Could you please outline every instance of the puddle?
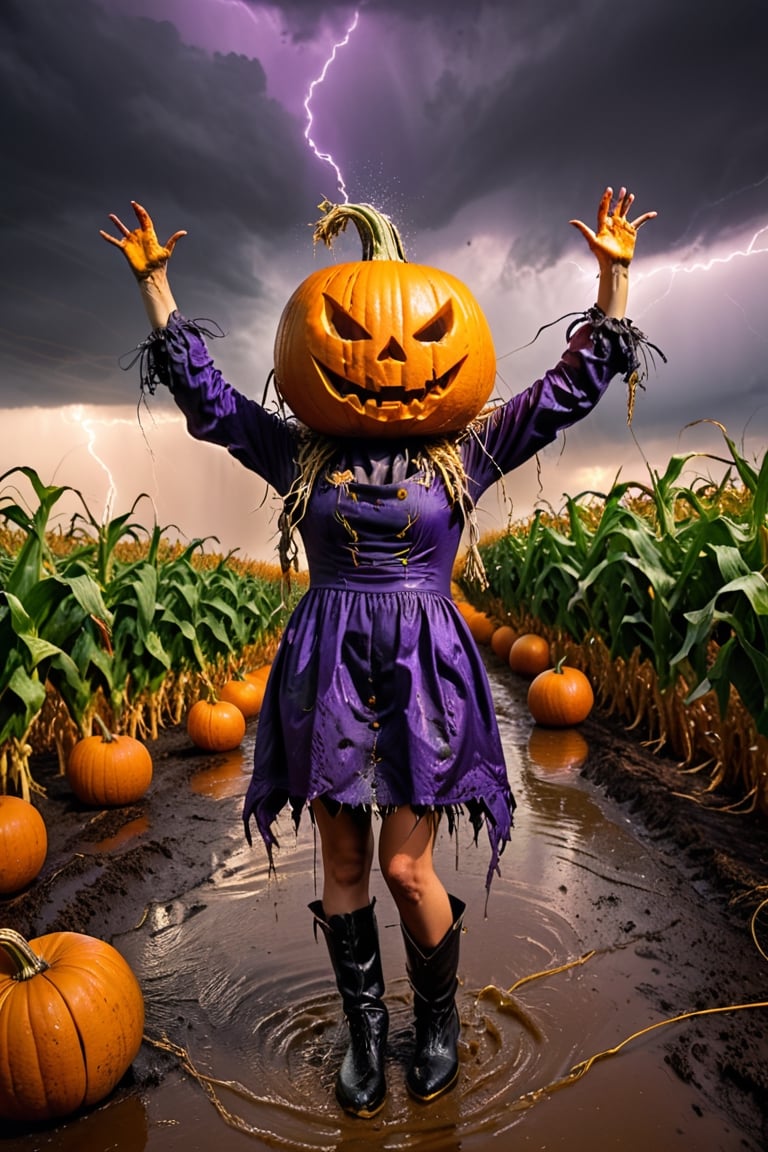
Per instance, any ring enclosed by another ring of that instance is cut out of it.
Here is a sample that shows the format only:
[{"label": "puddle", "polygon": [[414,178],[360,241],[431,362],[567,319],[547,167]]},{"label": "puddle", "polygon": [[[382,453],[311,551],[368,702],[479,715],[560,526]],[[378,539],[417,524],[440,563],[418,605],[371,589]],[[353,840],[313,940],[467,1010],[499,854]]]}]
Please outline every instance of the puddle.
[{"label": "puddle", "polygon": [[82,848],[86,852],[96,854],[102,853],[109,854],[118,852],[146,833],[151,828],[148,815],[142,815],[126,823],[114,834],[96,842],[85,843]]},{"label": "puddle", "polygon": [[[485,842],[475,849],[468,823],[453,841],[441,831],[435,853],[447,888],[468,903],[460,964],[461,1074],[456,1090],[427,1107],[411,1101],[403,1085],[403,1067],[409,1053],[411,1016],[399,925],[381,876],[373,875],[391,1022],[387,1103],[374,1121],[357,1121],[340,1113],[332,1096],[336,1070],[347,1041],[324,942],[314,940],[308,905],[319,885],[319,851],[307,819],[295,838],[289,817],[282,819],[277,877],[269,876],[264,852],[242,845],[218,865],[209,881],[169,903],[151,905],[140,928],[115,941],[135,970],[145,992],[148,1036],[184,1047],[198,1072],[215,1078],[214,1089],[233,1121],[226,1123],[193,1075],[179,1067],[154,1090],[116,1100],[58,1129],[8,1142],[8,1152],[176,1152],[234,1152],[248,1148],[480,1152],[510,1148],[583,1152],[759,1150],[707,1103],[707,1083],[686,1082],[670,1070],[662,1028],[628,1045],[618,1056],[600,1061],[579,1081],[550,1094],[542,1091],[577,1064],[663,1018],[648,990],[663,989],[671,999],[668,1017],[697,1006],[705,980],[704,966],[716,952],[716,920],[685,927],[701,944],[681,966],[676,933],[698,910],[679,900],[679,882],[633,834],[624,814],[578,775],[578,763],[589,753],[580,732],[534,737],[524,704],[526,686],[492,669],[499,719],[518,805],[515,830],[484,915]],[[213,799],[244,792],[250,758],[248,750],[219,759],[193,779],[192,787]],[[698,1024],[708,1044],[717,1044],[717,1020]],[[150,1064],[161,1057],[146,1045],[140,1059]],[[761,990],[750,989],[744,999],[759,999]]]}]

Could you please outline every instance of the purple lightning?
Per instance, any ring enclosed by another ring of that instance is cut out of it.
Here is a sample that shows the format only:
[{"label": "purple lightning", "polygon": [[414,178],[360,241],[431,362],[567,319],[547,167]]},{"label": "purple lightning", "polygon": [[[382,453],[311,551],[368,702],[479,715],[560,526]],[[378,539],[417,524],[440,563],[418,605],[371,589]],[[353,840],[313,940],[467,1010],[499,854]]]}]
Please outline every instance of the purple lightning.
[{"label": "purple lightning", "polygon": [[311,111],[311,103],[315,88],[324,82],[328,71],[335,59],[338,51],[347,45],[358,24],[359,12],[355,11],[353,19],[342,40],[334,44],[330,55],[326,61],[319,76],[310,83],[308,91],[303,103],[307,118],[307,122],[304,134],[305,139],[317,157],[331,166],[335,172],[337,185],[345,203],[348,203],[348,195],[341,171],[331,154],[319,151],[311,135],[313,120],[313,115]]}]

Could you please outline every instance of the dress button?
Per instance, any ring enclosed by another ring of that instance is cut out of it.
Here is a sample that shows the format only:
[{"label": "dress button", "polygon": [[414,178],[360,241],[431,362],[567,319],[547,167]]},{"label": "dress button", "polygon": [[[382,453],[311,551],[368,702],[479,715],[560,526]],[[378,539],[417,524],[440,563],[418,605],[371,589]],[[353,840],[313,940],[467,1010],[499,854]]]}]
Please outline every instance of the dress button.
[{"label": "dress button", "polygon": [[403,488],[399,488],[396,493],[398,500],[402,500],[406,499],[408,494],[407,489]]}]

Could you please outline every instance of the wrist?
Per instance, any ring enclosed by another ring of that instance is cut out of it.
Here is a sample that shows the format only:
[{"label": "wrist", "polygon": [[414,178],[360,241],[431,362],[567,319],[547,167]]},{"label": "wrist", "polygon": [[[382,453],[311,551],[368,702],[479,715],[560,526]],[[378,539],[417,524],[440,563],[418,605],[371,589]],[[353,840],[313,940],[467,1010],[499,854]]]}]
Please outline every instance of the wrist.
[{"label": "wrist", "polygon": [[629,274],[629,265],[613,259],[610,263],[601,266],[600,272],[597,304],[607,316],[620,318],[624,315],[628,296]]}]

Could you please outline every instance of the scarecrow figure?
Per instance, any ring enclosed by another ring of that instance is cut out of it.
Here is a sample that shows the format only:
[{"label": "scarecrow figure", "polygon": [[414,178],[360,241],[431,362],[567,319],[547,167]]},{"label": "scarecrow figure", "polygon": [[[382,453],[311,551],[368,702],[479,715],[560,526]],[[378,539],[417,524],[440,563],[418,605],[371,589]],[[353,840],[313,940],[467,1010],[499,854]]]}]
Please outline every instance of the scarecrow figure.
[{"label": "scarecrow figure", "polygon": [[590,412],[617,372],[635,387],[643,337],[624,316],[636,231],[654,212],[627,220],[634,196],[607,188],[599,203],[596,231],[573,220],[599,262],[598,301],[571,325],[567,350],[555,368],[505,403],[486,407],[496,377],[492,339],[480,306],[462,283],[441,270],[406,263],[398,233],[388,219],[367,205],[327,205],[315,236],[328,242],[352,220],[362,240],[364,259],[314,271],[298,288],[283,311],[275,346],[275,385],[293,415],[276,415],[229,385],[211,360],[200,325],[179,314],[167,278],[167,264],[182,231],[160,245],[148,212],[133,202],[138,225],[133,231],[112,215],[119,236],[101,235],[124,252],[139,285],[153,331],[142,346],[142,384],[152,392],[159,382],[169,387],[193,437],[219,444],[275,488],[283,500],[280,553],[286,568],[295,554],[294,532],[302,538],[308,561],[309,586],[286,625],[264,696],[244,817],[247,837],[253,818],[272,860],[276,816],[288,805],[296,825],[308,806],[321,838],[323,895],[308,906],[326,941],[351,1037],[335,1086],[340,1105],[353,1116],[372,1117],[384,1104],[388,1017],[370,877],[378,817],[378,862],[401,919],[407,971],[414,995],[415,1046],[405,1082],[416,1100],[431,1101],[457,1082],[460,1023],[455,998],[464,903],[446,891],[432,863],[437,823],[442,815],[451,831],[462,813],[490,838],[489,886],[510,833],[514,806],[485,670],[467,627],[451,598],[451,572],[463,531],[469,529],[469,565],[478,564],[475,505],[484,491]]}]

